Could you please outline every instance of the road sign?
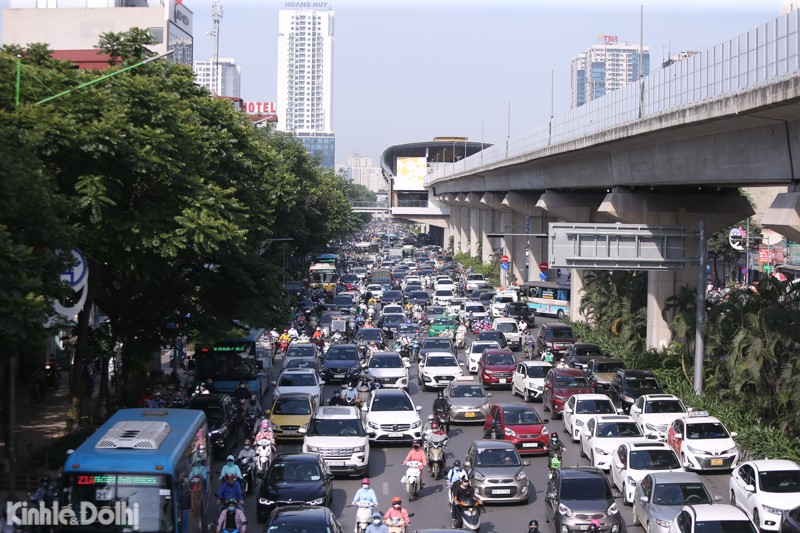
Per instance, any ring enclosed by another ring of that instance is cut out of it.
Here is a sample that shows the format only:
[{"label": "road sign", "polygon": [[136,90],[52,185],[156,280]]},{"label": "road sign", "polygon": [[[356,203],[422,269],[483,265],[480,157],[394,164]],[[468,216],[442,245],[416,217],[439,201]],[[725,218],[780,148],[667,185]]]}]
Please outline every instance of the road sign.
[{"label": "road sign", "polygon": [[509,270],[510,266],[508,262],[501,262],[500,266],[502,270]]},{"label": "road sign", "polygon": [[546,273],[544,272],[540,272],[539,277],[540,281],[547,281],[548,278]]},{"label": "road sign", "polygon": [[507,255],[503,255],[501,258],[501,263],[506,263],[506,265],[509,261],[509,257]]},{"label": "road sign", "polygon": [[547,272],[548,268],[548,266],[547,262],[543,261],[539,263],[539,268],[541,272]]},{"label": "road sign", "polygon": [[748,269],[747,267],[742,267],[741,272],[741,273],[746,275],[748,273]]}]

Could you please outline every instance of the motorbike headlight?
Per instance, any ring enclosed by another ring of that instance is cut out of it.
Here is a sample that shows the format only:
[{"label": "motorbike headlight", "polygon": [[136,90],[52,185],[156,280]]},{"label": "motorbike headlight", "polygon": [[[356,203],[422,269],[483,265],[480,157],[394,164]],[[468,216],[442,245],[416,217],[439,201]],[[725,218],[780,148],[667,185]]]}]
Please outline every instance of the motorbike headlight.
[{"label": "motorbike headlight", "polygon": [[512,437],[514,437],[516,436],[516,432],[511,429],[512,428],[506,427],[504,429],[505,435]]},{"label": "motorbike headlight", "polygon": [[421,427],[421,421],[416,421],[411,425],[411,429],[415,429]]},{"label": "motorbike headlight", "polygon": [[568,517],[572,516],[572,512],[570,508],[563,504],[559,504],[558,511],[561,515]]},{"label": "motorbike headlight", "polygon": [[616,504],[617,503],[612,503],[610,507],[607,509],[606,514],[609,515],[614,515],[618,513],[618,508]]},{"label": "motorbike headlight", "polygon": [[306,502],[307,505],[322,505],[323,501],[324,503],[324,498],[316,498],[318,499],[311,500]]},{"label": "motorbike headlight", "polygon": [[486,480],[486,478],[484,475],[477,471],[476,470],[473,474],[474,479],[481,481],[481,482]]},{"label": "motorbike headlight", "polygon": [[584,421],[582,420],[576,419],[575,421],[574,419],[574,424],[576,427],[580,427],[584,425]]},{"label": "motorbike headlight", "polygon": [[526,474],[523,469],[515,476],[515,480],[517,481],[521,481],[526,479]]},{"label": "motorbike headlight", "polygon": [[[780,509],[772,507],[762,504],[762,507],[766,513],[773,514],[781,515],[784,511]],[[760,524],[756,524],[757,528]]]}]

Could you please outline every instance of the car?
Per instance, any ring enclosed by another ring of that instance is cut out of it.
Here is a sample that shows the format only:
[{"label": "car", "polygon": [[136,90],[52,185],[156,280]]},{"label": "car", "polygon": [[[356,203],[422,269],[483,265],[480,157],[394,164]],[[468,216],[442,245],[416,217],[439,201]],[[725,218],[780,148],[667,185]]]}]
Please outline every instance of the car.
[{"label": "car", "polygon": [[547,486],[545,496],[545,518],[552,522],[555,533],[573,533],[587,530],[590,523],[595,520],[599,523],[598,529],[604,533],[619,533],[623,522],[615,500],[615,495],[606,477],[600,469],[589,467],[563,467],[554,473]]},{"label": "car", "polygon": [[297,505],[292,504],[273,509],[263,533],[274,533],[294,531],[322,531],[326,533],[344,533],[343,529],[330,509],[319,506]]},{"label": "car", "polygon": [[450,316],[459,317],[457,318],[461,319],[460,314],[461,305],[469,300],[465,297],[459,296],[454,296],[449,303],[445,306]]},{"label": "car", "polygon": [[385,290],[382,296],[382,304],[389,304],[398,303],[402,304],[404,301],[404,297],[402,292],[398,290]]},{"label": "car", "polygon": [[360,477],[367,474],[370,453],[369,440],[362,421],[359,409],[354,406],[322,406],[317,409],[309,424],[307,430],[301,429],[304,434],[302,452],[307,453],[316,453],[320,455],[333,473]]},{"label": "car", "polygon": [[379,349],[386,349],[386,339],[382,330],[378,328],[361,328],[356,332],[353,341],[357,346],[362,340],[367,344],[374,342]]},{"label": "car", "polygon": [[779,531],[782,533],[800,533],[800,506],[798,506],[782,514]]},{"label": "car", "polygon": [[[319,326],[323,334],[327,337],[333,333],[332,325],[335,320],[344,319],[348,318],[344,314],[339,311],[333,310],[326,310],[321,312],[319,322]],[[330,305],[329,303],[324,305]]]},{"label": "car", "polygon": [[492,323],[492,330],[496,330],[503,334],[508,345],[513,350],[520,350],[522,346],[522,333],[516,320],[512,318],[495,318]]},{"label": "car", "polygon": [[404,314],[396,313],[398,314],[392,313],[390,314],[384,313],[381,319],[380,323],[383,330],[388,336],[393,337],[395,336],[400,326],[406,324],[406,318]]},{"label": "car", "polygon": [[646,436],[665,441],[668,429],[672,422],[677,418],[687,416],[688,410],[677,396],[666,394],[648,394],[639,397],[630,408],[630,414],[641,428]]},{"label": "car", "polygon": [[488,399],[494,395],[485,391],[484,387],[470,376],[463,376],[454,380],[446,387],[444,395],[450,406],[449,414],[451,424],[461,423],[484,422],[490,406]]},{"label": "car", "polygon": [[588,361],[598,357],[606,356],[599,344],[575,342],[568,347],[563,356],[569,366],[573,368],[577,368],[586,371]]},{"label": "car", "polygon": [[479,297],[478,301],[487,308],[487,313],[492,300],[496,294],[493,290],[489,290],[487,291],[482,291]]},{"label": "car", "polygon": [[406,336],[411,338],[418,334],[421,334],[422,331],[419,325],[415,323],[407,323],[399,326],[397,330],[397,336],[399,337]]},{"label": "car", "polygon": [[382,313],[387,314],[387,313],[392,314],[405,314],[404,306],[397,304],[388,304],[383,307]]},{"label": "car", "polygon": [[279,454],[275,456],[266,473],[259,489],[256,514],[258,522],[265,522],[269,516],[277,507],[291,503],[301,503],[307,505],[328,507],[330,503],[333,476],[320,455],[313,453],[299,453],[295,454]]},{"label": "car", "polygon": [[627,415],[613,415],[596,415],[588,419],[580,435],[581,449],[581,457],[588,457],[592,466],[608,471],[611,467],[613,454],[620,445],[629,440],[639,438],[644,438],[642,431],[633,419]]},{"label": "car", "polygon": [[570,345],[577,341],[577,337],[572,329],[569,325],[560,323],[544,323],[540,328],[539,333],[536,337],[535,348],[536,355],[541,356],[544,351],[548,350],[556,357],[565,353],[568,349]]},{"label": "car", "polygon": [[612,380],[609,394],[613,401],[623,408],[626,413],[630,411],[630,408],[642,394],[659,394],[664,392],[662,387],[655,375],[650,370],[632,369],[619,369]]},{"label": "car", "polygon": [[472,273],[467,275],[466,282],[466,289],[471,291],[480,288],[484,286],[487,282],[484,275],[476,273]]},{"label": "car", "polygon": [[489,305],[489,310],[491,318],[500,318],[505,316],[505,311],[506,305],[515,301],[514,297],[508,294],[499,293],[494,295]]},{"label": "car", "polygon": [[485,349],[482,354],[478,364],[478,373],[481,383],[485,386],[511,386],[512,378],[517,362],[512,351],[507,349]]},{"label": "car", "polygon": [[322,397],[322,393],[325,382],[320,380],[316,371],[308,369],[286,369],[280,375],[277,381],[270,382],[274,388],[273,393],[276,397],[286,393],[292,393],[297,392],[310,394],[316,403],[319,404]]},{"label": "car", "polygon": [[418,384],[423,390],[427,390],[431,388],[444,388],[453,380],[463,375],[462,365],[451,352],[431,352],[426,354],[424,358],[420,358],[418,366]]},{"label": "car", "polygon": [[526,504],[529,498],[529,481],[523,467],[529,465],[528,461],[523,462],[514,444],[508,441],[488,440],[478,440],[472,442],[465,457],[463,465],[472,481],[472,485],[475,490],[475,494],[483,503],[500,502],[518,502]]},{"label": "car", "polygon": [[386,443],[394,443],[398,442],[408,444],[421,441],[421,421],[418,413],[422,406],[415,406],[406,391],[380,388],[371,392],[366,404],[361,408],[364,413],[364,420],[368,436],[371,442]]},{"label": "car", "polygon": [[612,460],[611,471],[612,481],[622,494],[624,503],[633,504],[635,490],[638,483],[649,473],[665,471],[670,472],[684,472],[677,455],[665,443],[648,439],[635,439],[620,445],[614,453]]},{"label": "car", "polygon": [[305,358],[313,360],[320,356],[319,349],[316,344],[310,342],[306,342],[295,340],[290,343],[284,356],[284,360],[287,361],[294,358]]},{"label": "car", "polygon": [[467,359],[468,371],[471,373],[478,373],[478,363],[482,354],[485,349],[501,349],[501,346],[495,341],[489,341],[473,340],[467,352]]},{"label": "car", "polygon": [[215,394],[213,395],[196,395],[191,397],[187,403],[187,408],[204,411],[208,424],[208,440],[211,444],[214,456],[221,458],[225,457],[227,453],[238,441],[240,419],[236,406],[230,396],[226,394]]},{"label": "car", "polygon": [[381,302],[384,291],[384,289],[382,285],[375,283],[367,285],[366,291],[370,293],[377,302]]},{"label": "car", "polygon": [[702,480],[696,473],[684,472],[652,472],[644,477],[637,485],[634,494],[634,500],[632,512],[634,525],[641,525],[647,533],[667,533],[670,524],[686,504],[712,504],[714,500]]},{"label": "car", "polygon": [[712,531],[730,533],[757,533],[757,529],[743,511],[731,505],[723,504],[698,504],[696,505],[685,505],[670,525],[668,532],[673,533],[701,533]]},{"label": "car", "polygon": [[520,454],[532,453],[539,454],[546,453],[546,447],[549,441],[549,433],[545,424],[549,420],[542,420],[536,411],[530,406],[512,403],[491,404],[484,425],[484,431],[490,428],[495,421],[499,421],[504,440],[512,442]]},{"label": "car", "polygon": [[333,303],[336,307],[336,309],[345,314],[349,314],[355,302],[352,296],[342,293],[340,293],[333,297]]},{"label": "car", "polygon": [[446,276],[440,276],[435,280],[433,289],[435,293],[441,290],[448,290],[454,293],[455,291],[455,283],[450,277]]},{"label": "car", "polygon": [[571,396],[566,403],[562,413],[564,426],[564,430],[571,438],[574,443],[580,441],[580,434],[589,418],[599,414],[620,414],[623,412],[615,406],[608,396],[601,394],[592,393],[590,394],[576,394]]},{"label": "car", "polygon": [[432,300],[434,304],[442,306],[447,306],[450,301],[451,301],[455,294],[454,290],[448,286],[441,286],[434,290],[433,296]]},{"label": "car", "polygon": [[475,339],[478,340],[488,340],[497,342],[502,348],[508,348],[509,344],[505,335],[501,332],[493,329],[491,330],[484,330],[479,332]]},{"label": "car", "polygon": [[417,275],[408,275],[403,281],[403,287],[404,291],[408,286],[421,286],[421,278]]},{"label": "car", "polygon": [[301,427],[307,426],[317,406],[314,399],[309,393],[285,393],[274,398],[271,408],[264,411],[268,415],[273,427],[273,432],[276,440],[303,440],[303,435],[300,431]]},{"label": "car", "polygon": [[434,305],[430,305],[426,307],[425,313],[428,320],[432,320],[441,317],[450,316],[449,310],[446,306]]},{"label": "car", "polygon": [[473,322],[481,320],[489,316],[485,306],[479,301],[466,301],[460,305],[458,313],[459,319],[464,322],[471,317]]},{"label": "car", "polygon": [[503,311],[503,316],[509,318],[515,319],[518,323],[521,321],[525,323],[530,330],[536,326],[535,314],[534,314],[526,302],[514,301],[507,304],[506,305]]},{"label": "car", "polygon": [[356,344],[333,344],[329,348],[321,360],[320,365],[320,373],[327,384],[337,383],[347,383],[357,379],[361,370],[358,348]]},{"label": "car", "polygon": [[588,361],[586,371],[590,383],[597,393],[605,393],[611,389],[611,383],[617,370],[626,368],[625,362],[620,359],[608,357],[598,357]]},{"label": "car", "polygon": [[567,400],[574,394],[585,394],[594,392],[588,381],[587,377],[583,371],[577,369],[565,368],[560,369],[554,367],[550,369],[545,377],[545,383],[542,398],[543,409],[551,411],[555,417],[560,415]]},{"label": "car", "polygon": [[446,337],[424,337],[421,342],[419,352],[418,354],[420,358],[424,357],[426,353],[435,352],[448,352],[456,356],[457,351],[452,338]]},{"label": "car", "polygon": [[751,460],[740,464],[732,471],[729,483],[731,504],[740,507],[760,530],[775,531],[779,529],[781,516],[800,503],[800,466],[793,461],[778,459]]},{"label": "car", "polygon": [[378,351],[373,353],[369,358],[367,365],[367,370],[368,376],[380,384],[382,388],[395,388],[408,389],[409,381],[409,374],[408,369],[401,356],[398,352],[388,351],[382,352]]},{"label": "car", "polygon": [[666,441],[680,458],[682,463],[687,470],[730,470],[738,462],[739,452],[733,438],[737,436],[736,432],[729,433],[725,427],[717,418],[709,416],[708,411],[691,411],[687,416],[674,420],[668,429]]},{"label": "car", "polygon": [[302,294],[303,290],[302,285],[300,281],[292,281],[290,280],[283,283],[284,290],[290,295],[288,296],[298,297]]},{"label": "car", "polygon": [[541,398],[544,388],[545,377],[548,371],[552,368],[552,364],[544,361],[521,361],[517,363],[512,379],[511,395],[519,395],[526,401],[533,401],[534,399]]},{"label": "car", "polygon": [[319,366],[317,361],[312,360],[303,358],[297,358],[287,361],[284,365],[284,370],[293,369],[310,369],[316,371],[320,377],[320,380],[323,380],[320,370]]},{"label": "car", "polygon": [[432,319],[428,335],[432,337],[441,335],[446,331],[451,331],[454,335],[458,325],[454,318],[448,316],[446,317],[441,317]]}]

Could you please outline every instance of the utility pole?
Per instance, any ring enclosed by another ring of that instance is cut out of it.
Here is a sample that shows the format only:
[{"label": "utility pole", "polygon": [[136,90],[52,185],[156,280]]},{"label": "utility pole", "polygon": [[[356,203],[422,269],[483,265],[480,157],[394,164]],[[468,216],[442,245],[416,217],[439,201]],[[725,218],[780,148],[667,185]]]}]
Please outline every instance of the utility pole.
[{"label": "utility pole", "polygon": [[212,96],[219,96],[220,92],[220,84],[218,68],[219,68],[219,39],[220,25],[223,14],[223,9],[219,0],[214,0],[212,7],[212,13],[213,29],[211,33],[214,38],[214,45],[211,78]]},{"label": "utility pole", "polygon": [[696,299],[695,349],[694,370],[694,391],[697,396],[703,393],[704,338],[705,310],[706,301],[705,288],[706,244],[706,238],[705,221],[701,219],[698,223],[698,253],[699,261],[697,278]]}]

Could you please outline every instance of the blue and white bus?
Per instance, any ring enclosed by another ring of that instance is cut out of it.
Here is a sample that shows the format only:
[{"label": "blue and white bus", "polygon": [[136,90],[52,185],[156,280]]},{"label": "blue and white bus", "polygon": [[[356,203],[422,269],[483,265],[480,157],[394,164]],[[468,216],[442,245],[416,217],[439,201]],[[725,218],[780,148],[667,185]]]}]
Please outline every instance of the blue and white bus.
[{"label": "blue and white bus", "polygon": [[185,409],[123,409],[118,411],[66,459],[62,477],[61,507],[70,506],[75,513],[82,509],[112,509],[117,513],[112,523],[98,520],[88,524],[81,521],[73,525],[60,525],[61,532],[77,533],[82,532],[101,533],[131,531],[146,532],[201,533],[205,531],[205,515],[210,503],[208,428],[205,414],[201,411]]},{"label": "blue and white bus", "polygon": [[198,344],[195,348],[193,366],[197,383],[203,383],[210,378],[218,393],[232,393],[242,381],[248,384],[251,391],[257,394],[260,400],[268,390],[268,364],[263,349],[259,348],[258,341],[264,330],[252,330],[247,338],[230,339],[208,344]]},{"label": "blue and white bus", "polygon": [[560,284],[555,282],[543,281],[527,281],[522,284],[519,292],[519,296],[522,301],[526,301],[528,305],[535,314],[557,316],[559,319],[570,316],[571,294],[571,286],[568,284]]}]

